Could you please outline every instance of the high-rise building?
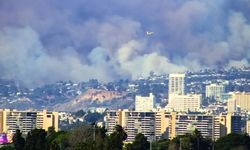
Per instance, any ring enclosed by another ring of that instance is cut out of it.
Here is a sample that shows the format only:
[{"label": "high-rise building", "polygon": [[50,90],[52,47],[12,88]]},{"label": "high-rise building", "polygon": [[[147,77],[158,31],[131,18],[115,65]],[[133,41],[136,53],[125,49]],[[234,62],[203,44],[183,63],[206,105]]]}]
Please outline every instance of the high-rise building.
[{"label": "high-rise building", "polygon": [[130,112],[125,112],[125,114],[126,124],[124,128],[127,133],[128,137],[127,136],[127,141],[133,141],[138,133],[140,133],[144,134],[145,137],[147,137],[148,141],[155,137],[155,118],[156,120],[155,112],[140,112],[132,111]]},{"label": "high-rise building", "polygon": [[197,111],[201,108],[201,104],[202,96],[199,94],[193,94],[181,95],[171,94],[169,97],[169,102],[167,107],[170,108],[174,109],[176,111]]},{"label": "high-rise building", "polygon": [[36,129],[35,128],[48,130],[49,127],[54,127],[55,131],[58,131],[58,120],[59,122],[58,113],[56,112],[49,112],[45,110],[43,111],[22,111],[6,109],[2,109],[1,111],[0,109],[0,132],[3,133],[9,133],[14,134],[18,128],[23,134],[29,134],[27,133],[34,129]]},{"label": "high-rise building", "polygon": [[135,136],[139,133],[140,133],[144,134],[148,141],[154,139],[160,139],[166,132],[166,123],[168,122],[165,117],[165,113],[164,111],[154,112],[139,112],[135,111],[123,110],[114,111],[110,110],[111,111],[107,111],[105,118],[105,125],[108,134],[111,134],[114,130],[115,125],[121,125],[124,129],[126,132],[128,136],[126,141],[130,142],[134,140]]},{"label": "high-rise building", "polygon": [[191,132],[195,130],[193,129],[196,129],[201,132],[202,136],[205,137],[210,138],[215,140],[230,133],[240,133],[241,131],[241,126],[240,122],[241,116],[229,114],[227,115],[216,115],[196,114],[184,114],[173,112],[171,116],[169,117],[171,118],[169,134],[170,138],[173,138],[179,135],[183,135]]},{"label": "high-rise building", "polygon": [[141,111],[143,112],[148,111],[152,111],[153,107],[154,109],[155,98],[153,94],[151,92],[149,96],[140,96],[136,95],[135,100],[135,111]]},{"label": "high-rise building", "polygon": [[241,133],[241,116],[229,113],[227,114],[214,115],[210,114],[195,113],[187,113],[167,112],[163,110],[152,112],[141,112],[125,110],[120,110],[118,111],[107,111],[105,118],[105,124],[108,134],[111,134],[114,130],[115,125],[119,124],[123,127],[128,136],[127,143],[133,141],[136,135],[140,133],[144,134],[147,138],[147,140],[154,139],[160,139],[161,137],[168,138],[173,138],[179,135],[183,135],[194,131],[194,129],[198,129],[201,133],[203,137],[211,138],[215,140],[230,133]]},{"label": "high-rise building", "polygon": [[211,85],[206,85],[206,97],[213,98],[217,101],[221,101],[221,97],[224,92],[225,94],[225,90],[224,85],[220,84],[209,84]]},{"label": "high-rise building", "polygon": [[185,74],[169,74],[169,87],[168,92],[169,96],[171,94],[184,95],[185,93]]},{"label": "high-rise building", "polygon": [[[233,110],[234,107],[235,109],[237,105],[238,107],[239,106],[241,110],[250,111],[250,92],[234,92],[230,93],[232,96],[228,101],[228,109]],[[231,105],[234,103],[235,106],[233,106]],[[233,112],[235,111],[230,111]]]},{"label": "high-rise building", "polygon": [[108,112],[107,110],[106,116],[104,118],[105,123],[105,127],[107,130],[107,134],[111,134],[114,130],[114,127],[117,125],[121,125],[123,128],[124,126],[123,122],[125,121],[124,116],[125,115],[121,115],[127,110],[109,110]]}]

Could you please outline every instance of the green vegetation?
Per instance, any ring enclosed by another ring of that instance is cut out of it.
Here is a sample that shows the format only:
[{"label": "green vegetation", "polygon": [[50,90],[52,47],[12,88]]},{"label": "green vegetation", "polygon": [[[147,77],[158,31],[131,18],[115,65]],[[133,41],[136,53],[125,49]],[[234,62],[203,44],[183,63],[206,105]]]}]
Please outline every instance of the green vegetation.
[{"label": "green vegetation", "polygon": [[135,138],[134,142],[131,144],[132,143],[127,144],[125,149],[128,150],[149,150],[150,143],[147,141],[147,139],[143,134],[139,133]]},{"label": "green vegetation", "polygon": [[168,150],[176,150],[180,149],[185,150],[204,150],[211,150],[213,145],[211,140],[203,138],[201,134],[198,130],[193,130],[195,131],[191,134],[189,134],[178,136],[177,137],[170,141]]},{"label": "green vegetation", "polygon": [[42,129],[33,129],[24,139],[19,129],[13,137],[13,144],[11,144],[1,147],[0,150],[149,150],[151,146],[151,150],[213,150],[211,149],[220,150],[246,150],[250,149],[250,137],[245,134],[237,134],[233,133],[219,139],[213,143],[211,139],[205,139],[197,129],[193,133],[179,136],[171,140],[165,139],[154,141],[153,140],[151,144],[144,135],[140,133],[136,136],[134,142],[124,144],[127,137],[126,133],[122,127],[118,125],[114,127],[114,132],[109,135],[106,134],[105,128],[101,128],[93,125],[83,125],[81,126],[69,131],[62,131],[56,132],[53,128],[49,128],[47,132]]},{"label": "green vegetation", "polygon": [[250,148],[250,137],[248,135],[244,134],[243,135],[241,134],[228,134],[228,135],[219,139],[215,142],[215,147],[216,149],[225,150],[230,150],[228,149],[237,150],[249,150]]}]

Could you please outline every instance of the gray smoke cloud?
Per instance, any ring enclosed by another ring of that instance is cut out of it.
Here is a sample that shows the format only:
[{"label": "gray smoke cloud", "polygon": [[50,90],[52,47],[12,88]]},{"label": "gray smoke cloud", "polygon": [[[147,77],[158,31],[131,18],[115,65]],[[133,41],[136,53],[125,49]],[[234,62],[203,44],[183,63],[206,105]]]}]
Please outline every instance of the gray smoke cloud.
[{"label": "gray smoke cloud", "polygon": [[[48,1],[40,0],[35,1],[31,0],[16,1],[14,0],[2,0],[0,4],[0,77],[3,78],[15,79],[27,85],[31,86],[54,82],[60,80],[71,80],[78,81],[87,80],[91,78],[96,78],[102,81],[110,81],[125,78],[137,78],[141,76],[146,76],[152,71],[159,74],[163,73],[180,72],[187,70],[196,70],[206,67],[212,68],[225,67],[233,67],[249,66],[250,56],[250,0],[235,1],[231,0],[212,0],[208,1],[198,0],[166,0],[151,0],[146,2],[142,0],[127,1],[123,0],[118,1],[114,0],[99,1],[76,0],[72,1],[62,0],[61,1],[53,0]],[[146,36],[145,31],[153,31],[156,33],[152,36]]]}]

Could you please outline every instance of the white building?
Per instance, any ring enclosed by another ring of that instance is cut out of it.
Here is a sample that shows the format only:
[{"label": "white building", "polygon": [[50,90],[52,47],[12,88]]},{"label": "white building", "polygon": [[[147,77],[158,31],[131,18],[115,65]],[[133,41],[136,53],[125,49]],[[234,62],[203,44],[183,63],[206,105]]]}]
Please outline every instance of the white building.
[{"label": "white building", "polygon": [[184,95],[185,93],[185,74],[169,74],[169,89],[168,91],[169,95],[174,94],[180,95]]},{"label": "white building", "polygon": [[150,111],[152,111],[153,107],[154,109],[155,98],[153,94],[151,92],[149,96],[140,96],[136,95],[135,100],[135,111],[141,112],[141,111],[145,112]]},{"label": "white building", "polygon": [[249,119],[246,123],[246,132],[249,136],[250,134],[250,121]]},{"label": "white building", "polygon": [[169,103],[167,107],[170,108],[171,108],[177,111],[189,111],[187,110],[193,111],[197,111],[201,108],[201,104],[202,96],[199,94],[193,94],[181,95],[171,94],[169,98]]},{"label": "white building", "polygon": [[225,91],[224,85],[220,84],[209,84],[211,85],[206,85],[206,97],[213,98],[217,101],[221,101],[221,97],[222,95]]}]

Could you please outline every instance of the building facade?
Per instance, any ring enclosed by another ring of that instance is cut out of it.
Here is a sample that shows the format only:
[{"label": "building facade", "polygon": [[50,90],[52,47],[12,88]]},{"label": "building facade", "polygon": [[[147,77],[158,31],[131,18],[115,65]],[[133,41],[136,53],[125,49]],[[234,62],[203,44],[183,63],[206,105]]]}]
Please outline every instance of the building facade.
[{"label": "building facade", "polygon": [[194,129],[198,129],[201,133],[203,137],[209,138],[215,140],[230,133],[241,133],[241,116],[237,115],[230,114],[221,115],[201,114],[191,114],[187,113],[167,112],[163,110],[153,112],[140,112],[125,110],[120,110],[118,111],[108,111],[105,117],[105,125],[108,135],[112,133],[115,126],[118,124],[122,126],[128,135],[127,142],[132,142],[137,134],[140,133],[144,134],[147,138],[148,141],[153,139],[154,140],[164,138],[169,138],[171,139],[179,135],[183,135],[187,133],[193,133]]},{"label": "building facade", "polygon": [[246,125],[246,132],[250,137],[250,120],[247,120]]},{"label": "building facade", "polygon": [[206,97],[210,98],[214,98],[216,101],[222,101],[221,99],[222,95],[226,92],[225,91],[224,85],[220,84],[209,84],[211,85],[206,85]]},{"label": "building facade", "polygon": [[169,85],[168,94],[171,95],[171,94],[184,95],[185,93],[185,74],[169,74]]},{"label": "building facade", "polygon": [[179,135],[183,135],[187,133],[190,133],[196,129],[201,132],[202,136],[206,138],[209,138],[215,140],[230,133],[241,133],[241,117],[242,116],[229,114],[225,115],[216,115],[196,114],[184,114],[173,112],[172,111],[171,117],[171,121],[169,127],[169,138],[173,138]]},{"label": "building facade", "polygon": [[152,111],[153,107],[154,109],[155,98],[153,94],[151,93],[150,92],[149,96],[140,96],[136,95],[135,98],[135,111],[143,111],[141,112],[148,111]]},{"label": "building facade", "polygon": [[1,111],[0,109],[0,132],[3,133],[14,134],[18,128],[23,134],[29,134],[27,133],[34,129],[36,129],[35,128],[48,130],[49,127],[54,127],[55,131],[58,131],[58,113],[56,112],[49,112],[45,110],[41,111],[22,111],[6,109],[2,109]]},{"label": "building facade", "polygon": [[176,111],[197,111],[201,108],[202,100],[202,96],[199,94],[193,94],[181,95],[171,94],[169,98],[169,102],[167,107],[170,108],[174,109]]},{"label": "building facade", "polygon": [[229,93],[233,96],[228,100],[235,101],[236,105],[240,107],[241,110],[250,111],[250,92],[231,92],[233,93]]}]

